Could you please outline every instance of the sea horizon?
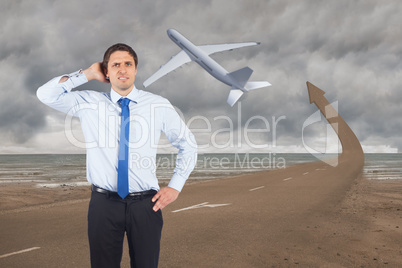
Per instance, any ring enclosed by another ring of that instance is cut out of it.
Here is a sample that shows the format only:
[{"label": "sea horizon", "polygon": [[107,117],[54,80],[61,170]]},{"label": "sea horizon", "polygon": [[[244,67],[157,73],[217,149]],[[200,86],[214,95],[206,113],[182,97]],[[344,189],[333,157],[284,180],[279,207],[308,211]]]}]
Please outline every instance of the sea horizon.
[{"label": "sea horizon", "polygon": [[[26,182],[47,183],[69,183],[73,185],[80,185],[86,182],[86,154],[0,154],[0,183]],[[308,153],[274,153],[202,153],[198,154],[197,164],[190,177],[191,180],[208,180],[241,175],[259,171],[286,168],[293,165],[311,162],[320,161],[318,158]],[[365,153],[365,163],[363,169],[363,177],[370,179],[402,179],[402,153]],[[157,154],[155,162],[156,176],[161,181],[169,180],[172,176],[177,153],[170,153],[168,154]],[[328,154],[324,157],[329,158],[336,157],[337,154]]]}]

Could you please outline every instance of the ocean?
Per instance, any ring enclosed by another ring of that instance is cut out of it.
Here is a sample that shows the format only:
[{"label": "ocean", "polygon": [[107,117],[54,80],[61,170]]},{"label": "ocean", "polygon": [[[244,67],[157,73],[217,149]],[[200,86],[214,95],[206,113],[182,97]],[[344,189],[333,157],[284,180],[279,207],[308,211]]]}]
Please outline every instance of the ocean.
[{"label": "ocean", "polygon": [[[26,155],[13,155],[0,155],[0,183],[15,182],[35,182],[39,184],[56,184],[65,183],[71,185],[86,185],[86,155],[81,154],[71,155],[54,154]],[[315,157],[309,154],[277,154],[273,153],[265,154],[250,154],[252,153],[240,154],[199,154],[197,164],[190,178],[196,180],[216,179],[219,178],[239,175],[264,170],[284,168],[297,164],[318,161]],[[365,154],[365,163],[363,172],[365,177],[369,179],[402,179],[402,154]],[[159,180],[169,180],[174,169],[176,154],[158,154],[156,161],[157,169],[156,174]]]}]

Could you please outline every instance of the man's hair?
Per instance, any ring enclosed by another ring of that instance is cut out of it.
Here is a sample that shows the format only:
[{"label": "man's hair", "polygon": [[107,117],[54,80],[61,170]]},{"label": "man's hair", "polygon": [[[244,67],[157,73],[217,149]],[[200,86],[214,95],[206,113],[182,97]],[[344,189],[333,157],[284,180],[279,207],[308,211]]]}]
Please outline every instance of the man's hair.
[{"label": "man's hair", "polygon": [[137,68],[138,63],[138,59],[137,55],[133,49],[129,46],[125,44],[121,43],[117,43],[108,48],[105,53],[104,56],[103,60],[101,65],[104,73],[106,74],[108,64],[111,54],[117,51],[127,51],[133,58],[135,62],[135,67]]}]

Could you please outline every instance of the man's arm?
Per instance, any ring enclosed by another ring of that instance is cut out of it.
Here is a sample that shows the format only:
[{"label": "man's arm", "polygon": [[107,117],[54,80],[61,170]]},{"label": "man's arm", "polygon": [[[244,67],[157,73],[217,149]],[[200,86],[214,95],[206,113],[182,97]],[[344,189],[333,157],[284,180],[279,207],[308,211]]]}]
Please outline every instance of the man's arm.
[{"label": "man's arm", "polygon": [[157,201],[153,208],[154,212],[165,207],[169,204],[176,200],[187,179],[196,165],[197,157],[197,147],[195,139],[193,135],[182,120],[173,107],[169,103],[164,111],[164,125],[163,130],[172,145],[179,149],[176,161],[176,165],[173,176],[167,187],[161,189],[152,199],[153,202]]},{"label": "man's arm", "polygon": [[[109,83],[109,81],[105,76],[102,71],[101,62],[97,62],[93,64],[88,68],[83,71],[81,71],[86,77],[88,81],[95,80],[106,83]],[[62,83],[67,81],[70,77],[68,76],[63,76],[59,81],[59,83]]]},{"label": "man's arm", "polygon": [[98,62],[93,64],[88,68],[86,70],[73,73],[69,75],[65,75],[54,78],[42,86],[38,88],[37,92],[37,96],[40,101],[49,106],[55,109],[65,113],[73,113],[72,108],[85,100],[85,96],[81,96],[79,92],[73,92],[76,94],[69,94],[73,88],[77,87],[91,80],[97,80],[101,82],[108,82],[103,73],[101,69],[101,64]]}]

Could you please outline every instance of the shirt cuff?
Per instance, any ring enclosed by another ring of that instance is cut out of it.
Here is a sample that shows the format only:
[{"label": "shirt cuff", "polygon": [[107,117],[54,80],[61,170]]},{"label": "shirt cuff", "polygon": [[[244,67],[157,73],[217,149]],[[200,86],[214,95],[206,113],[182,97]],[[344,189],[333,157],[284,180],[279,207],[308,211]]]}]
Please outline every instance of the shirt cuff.
[{"label": "shirt cuff", "polygon": [[84,73],[80,71],[82,71],[83,70],[79,70],[77,71],[72,73],[68,75],[69,79],[64,83],[68,83],[70,87],[71,88],[75,88],[79,86],[88,82],[88,81]]},{"label": "shirt cuff", "polygon": [[170,181],[168,185],[168,187],[170,187],[180,192],[181,192],[182,188],[183,188],[186,181],[187,180],[180,175],[176,173],[175,173]]}]

